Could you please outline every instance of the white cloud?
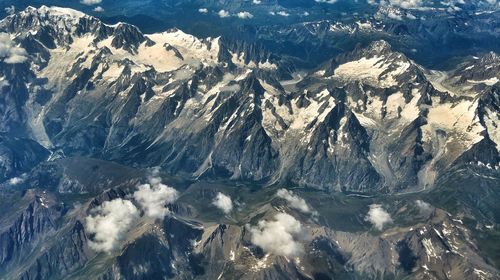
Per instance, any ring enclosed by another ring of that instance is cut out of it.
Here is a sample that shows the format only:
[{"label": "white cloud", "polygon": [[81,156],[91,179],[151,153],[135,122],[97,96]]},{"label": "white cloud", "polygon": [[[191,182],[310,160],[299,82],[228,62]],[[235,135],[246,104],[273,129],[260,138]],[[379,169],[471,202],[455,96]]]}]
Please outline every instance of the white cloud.
[{"label": "white cloud", "polygon": [[8,81],[3,78],[0,78],[0,89],[4,87],[9,86],[10,84]]},{"label": "white cloud", "polygon": [[220,192],[219,192],[215,198],[214,199],[212,203],[214,205],[221,210],[226,214],[230,213],[231,212],[233,208],[233,204],[231,198],[228,196]]},{"label": "white cloud", "polygon": [[17,47],[10,37],[10,35],[6,33],[0,33],[0,59],[3,59],[5,63],[10,64],[24,63],[27,59],[27,53],[25,49],[20,47]]},{"label": "white cloud", "polygon": [[[7,182],[8,184],[13,186],[18,185],[24,183],[25,179],[21,177],[16,177],[9,179]],[[0,82],[0,86],[1,88],[2,81],[1,79]]]},{"label": "white cloud", "polygon": [[139,218],[139,210],[128,200],[117,199],[105,202],[100,206],[92,210],[91,216],[86,217],[86,231],[91,234],[94,234],[94,238],[89,242],[89,246],[93,249],[97,251],[109,252],[118,248],[120,241],[124,239],[127,232],[133,224],[135,220]]},{"label": "white cloud", "polygon": [[288,12],[284,11],[280,11],[275,14],[286,17],[290,16],[290,14]]},{"label": "white cloud", "polygon": [[[444,6],[448,12],[452,13],[463,10],[458,6],[467,4],[465,0],[443,0],[439,1],[425,0],[367,0],[367,3],[373,5],[390,6],[397,7],[405,9],[413,9],[424,10],[429,9],[438,4]],[[485,7],[491,6],[496,7],[500,7],[500,1],[496,0],[476,0],[470,2],[479,7]],[[412,17],[408,17],[409,19],[413,19]],[[324,1],[320,0],[318,1]]]},{"label": "white cloud", "polygon": [[421,200],[416,200],[415,203],[419,210],[421,214],[426,216],[431,214],[433,210],[433,207],[428,203]]},{"label": "white cloud", "polygon": [[277,192],[277,196],[286,200],[291,208],[293,208],[307,214],[312,213],[317,213],[312,211],[310,207],[303,198],[295,194],[291,191],[284,189],[279,189]]},{"label": "white cloud", "polygon": [[259,5],[263,2],[260,0],[253,0],[252,3],[256,5]]},{"label": "white cloud", "polygon": [[173,203],[178,197],[178,192],[173,188],[161,183],[161,178],[157,177],[151,177],[149,184],[145,184],[138,186],[138,190],[134,192],[133,197],[139,204],[144,211],[146,216],[157,219],[162,219],[169,214],[169,210],[166,208],[166,204]]},{"label": "white cloud", "polygon": [[15,8],[16,7],[12,5],[8,7],[7,7],[4,9],[6,13],[10,15],[14,14],[16,10]]},{"label": "white cloud", "polygon": [[[425,9],[430,7],[435,4],[433,1],[429,0],[373,0],[367,0],[367,3],[372,5],[376,5],[397,7],[405,9]],[[439,2],[443,5],[445,5],[456,8],[458,7],[454,6],[462,0],[455,1],[457,0],[451,0],[447,2],[443,1]]]},{"label": "white cloud", "polygon": [[255,226],[250,226],[249,230],[251,234],[251,242],[260,247],[267,252],[287,257],[295,257],[301,255],[304,251],[302,244],[298,241],[307,239],[307,234],[300,222],[290,215],[285,213],[279,213],[275,215],[274,220],[270,221],[262,220]]},{"label": "white cloud", "polygon": [[250,19],[254,17],[251,13],[244,11],[242,12],[237,13],[237,17],[243,19]]},{"label": "white cloud", "polygon": [[96,5],[102,3],[102,0],[82,0],[79,2],[85,5]]},{"label": "white cloud", "polygon": [[221,18],[225,18],[230,16],[229,12],[224,10],[220,10],[218,13],[218,16]]},{"label": "white cloud", "polygon": [[204,13],[204,14],[208,13],[208,9],[206,8],[202,8],[198,9],[199,14],[200,13]]},{"label": "white cloud", "polygon": [[322,3],[333,4],[337,2],[339,0],[315,0],[315,2]]},{"label": "white cloud", "polygon": [[104,9],[100,6],[98,6],[94,8],[93,11],[96,12],[104,12]]},{"label": "white cloud", "polygon": [[380,204],[372,204],[369,211],[365,218],[365,221],[372,223],[375,228],[379,230],[382,230],[385,224],[392,223],[392,219],[387,211],[384,210]]},{"label": "white cloud", "polygon": [[423,0],[389,0],[389,2],[391,5],[396,6],[407,9],[417,8],[422,7],[424,3]]}]

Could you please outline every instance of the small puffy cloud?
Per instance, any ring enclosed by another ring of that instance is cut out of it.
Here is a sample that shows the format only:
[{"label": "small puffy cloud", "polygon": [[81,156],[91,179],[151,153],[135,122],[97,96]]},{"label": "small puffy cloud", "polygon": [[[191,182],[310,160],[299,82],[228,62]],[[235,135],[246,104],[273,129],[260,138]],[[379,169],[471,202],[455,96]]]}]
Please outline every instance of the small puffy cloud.
[{"label": "small puffy cloud", "polygon": [[100,6],[98,6],[94,8],[93,11],[96,12],[104,12],[104,9]]},{"label": "small puffy cloud", "polygon": [[[390,0],[384,1],[386,0],[380,0],[382,1],[378,1],[380,5],[385,5],[403,8],[406,9],[411,9],[420,8],[425,5],[425,0]],[[378,2],[374,0],[368,0],[367,2],[370,4],[375,4]]]},{"label": "small puffy cloud", "polygon": [[162,219],[169,214],[169,210],[166,208],[166,204],[173,203],[178,197],[178,192],[173,188],[161,183],[161,179],[158,177],[151,177],[149,184],[145,184],[138,186],[138,190],[134,192],[133,197],[139,204],[144,211],[146,216],[157,219]]},{"label": "small puffy cloud", "polygon": [[92,210],[91,215],[86,218],[85,226],[87,233],[94,234],[94,238],[89,242],[89,246],[96,251],[109,252],[118,248],[120,241],[124,239],[127,232],[133,224],[135,220],[139,218],[139,210],[128,200],[116,199],[114,200],[105,202],[100,206]]},{"label": "small puffy cloud", "polygon": [[259,5],[263,2],[260,0],[253,0],[252,3],[256,5]]},{"label": "small puffy cloud", "polygon": [[12,5],[8,7],[7,7],[4,9],[7,14],[10,15],[14,14],[16,10],[15,8],[16,7]]},{"label": "small puffy cloud", "polygon": [[221,18],[225,18],[230,16],[230,13],[228,11],[224,10],[220,10],[218,13],[218,16]]},{"label": "small puffy cloud", "polygon": [[[377,4],[385,6],[385,5],[403,8],[406,9],[416,9],[424,7],[425,5],[428,1],[424,0],[378,0],[380,1],[372,0],[367,0],[367,3],[372,5],[376,5]],[[323,0],[318,0],[321,1],[325,1]]]},{"label": "small puffy cloud", "polygon": [[431,214],[433,210],[433,207],[428,203],[421,200],[416,200],[415,203],[419,210],[420,214],[424,215],[426,216]]},{"label": "small puffy cloud", "polygon": [[319,3],[323,3],[332,4],[336,3],[338,0],[315,0],[315,2]]},{"label": "small puffy cloud", "polygon": [[206,8],[202,8],[198,9],[198,12],[201,13],[205,14],[208,13],[208,9]]},{"label": "small puffy cloud", "polygon": [[0,89],[2,88],[10,85],[10,83],[6,80],[2,78],[0,78]]},{"label": "small puffy cloud", "polygon": [[249,226],[249,231],[251,235],[251,242],[261,248],[265,251],[273,254],[288,257],[294,257],[299,256],[304,252],[304,248],[300,242],[301,240],[305,240],[307,238],[307,234],[301,223],[292,216],[285,213],[279,213],[274,216],[274,219],[270,221],[262,220],[255,226]]},{"label": "small puffy cloud", "polygon": [[398,6],[402,8],[409,9],[422,7],[424,3],[424,1],[422,0],[389,0],[390,4],[394,6]]},{"label": "small puffy cloud", "polygon": [[371,223],[376,229],[381,230],[383,229],[384,225],[391,223],[392,223],[392,219],[389,213],[383,209],[381,205],[379,204],[372,204],[365,218],[365,221],[367,221]]},{"label": "small puffy cloud", "polygon": [[243,19],[250,19],[254,17],[251,13],[244,11],[242,12],[237,13],[237,17]]},{"label": "small puffy cloud", "polygon": [[295,194],[291,191],[284,189],[279,189],[277,192],[277,196],[287,201],[290,207],[298,210],[302,212],[307,214],[312,213],[317,213],[312,211],[310,207],[303,198]]},{"label": "small puffy cloud", "polygon": [[10,37],[10,35],[6,33],[0,33],[0,59],[3,59],[4,62],[8,64],[16,64],[25,62],[27,59],[27,53],[25,49],[20,47],[17,47]]},{"label": "small puffy cloud", "polygon": [[[464,5],[468,2],[464,0],[443,0],[439,1],[423,0],[367,0],[367,3],[373,5],[389,6],[406,9],[419,9],[417,10],[429,9],[439,3],[439,5],[444,6],[445,10],[451,13],[454,13],[462,10],[461,5]],[[480,7],[489,6],[496,7],[500,7],[500,2],[497,0],[477,0],[471,1],[475,6]],[[412,19],[411,16],[407,18]]]},{"label": "small puffy cloud", "polygon": [[[10,185],[13,186],[18,185],[24,183],[25,179],[21,177],[15,177],[10,179],[6,182]],[[2,82],[0,79],[0,88],[2,83]]]},{"label": "small puffy cloud", "polygon": [[233,208],[233,204],[231,198],[228,196],[220,192],[219,192],[215,198],[214,199],[212,203],[214,205],[221,210],[226,214],[230,213],[231,212]]},{"label": "small puffy cloud", "polygon": [[284,11],[280,11],[275,14],[285,17],[291,16],[290,15],[288,12]]},{"label": "small puffy cloud", "polygon": [[92,5],[97,5],[103,2],[101,1],[103,0],[81,0],[80,3],[82,3],[82,4],[91,6]]}]

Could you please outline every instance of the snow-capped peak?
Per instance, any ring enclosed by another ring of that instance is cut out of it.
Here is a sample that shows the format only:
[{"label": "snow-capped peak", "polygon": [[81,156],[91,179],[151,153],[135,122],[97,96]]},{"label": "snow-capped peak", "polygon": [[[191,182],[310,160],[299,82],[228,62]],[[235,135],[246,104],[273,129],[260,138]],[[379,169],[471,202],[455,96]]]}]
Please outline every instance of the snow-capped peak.
[{"label": "snow-capped peak", "polygon": [[42,5],[41,7],[37,8],[29,6],[18,14],[22,17],[27,16],[34,16],[39,17],[44,20],[52,18],[64,19],[66,21],[70,20],[74,23],[78,23],[81,18],[91,18],[93,17],[85,14],[85,13],[69,8]]},{"label": "snow-capped peak", "polygon": [[[79,11],[73,9],[60,7],[53,6],[49,7],[45,5],[42,5],[37,11],[41,14],[47,14],[55,16],[59,16],[77,18],[87,17],[88,15],[85,14]],[[28,8],[32,8],[34,7],[30,7]]]}]

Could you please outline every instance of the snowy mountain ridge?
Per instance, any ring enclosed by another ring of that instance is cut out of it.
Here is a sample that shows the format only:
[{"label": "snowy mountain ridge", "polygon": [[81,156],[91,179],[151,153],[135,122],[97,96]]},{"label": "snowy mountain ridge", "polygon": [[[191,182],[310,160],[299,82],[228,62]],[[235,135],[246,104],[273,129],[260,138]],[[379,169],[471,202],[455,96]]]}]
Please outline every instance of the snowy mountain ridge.
[{"label": "snowy mountain ridge", "polygon": [[[29,61],[11,71],[25,71],[30,79],[3,88],[6,93],[15,85],[25,87],[27,98],[24,104],[17,104],[15,109],[20,113],[19,124],[26,127],[25,134],[52,150],[70,154],[84,154],[131,163],[143,158],[145,166],[160,165],[174,173],[178,172],[194,177],[207,176],[272,183],[278,181],[324,189],[359,192],[417,190],[432,186],[435,179],[451,168],[470,162],[480,162],[498,169],[498,115],[495,111],[498,89],[495,77],[469,78],[465,82],[475,89],[466,96],[452,92],[434,72],[426,69],[407,58],[404,54],[393,51],[388,43],[381,40],[335,58],[325,68],[315,70],[295,81],[280,81],[278,72],[289,71],[288,65],[271,62],[263,56],[250,57],[244,52],[236,53],[220,38],[199,39],[175,29],[145,36],[136,27],[126,24],[107,25],[94,18],[69,9],[41,7],[28,9],[0,21],[0,30],[9,33],[13,41],[30,50]],[[454,72],[454,76],[464,76],[474,68],[465,67]],[[478,158],[476,149],[488,149],[487,158]],[[494,99],[481,99],[490,93]],[[489,75],[499,75],[493,69]]]}]

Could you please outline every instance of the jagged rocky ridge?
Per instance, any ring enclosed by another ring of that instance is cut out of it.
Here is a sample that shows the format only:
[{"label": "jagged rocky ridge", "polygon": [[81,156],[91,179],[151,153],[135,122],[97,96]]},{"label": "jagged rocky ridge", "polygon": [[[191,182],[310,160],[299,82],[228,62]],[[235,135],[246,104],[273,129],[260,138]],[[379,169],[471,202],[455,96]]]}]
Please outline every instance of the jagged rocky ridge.
[{"label": "jagged rocky ridge", "polygon": [[[254,182],[289,182],[294,184],[330,190],[368,193],[380,191],[393,192],[431,187],[435,178],[454,166],[475,160],[497,169],[499,132],[496,126],[498,119],[498,83],[475,81],[470,82],[479,90],[466,93],[448,91],[435,74],[423,68],[381,41],[339,56],[320,69],[296,80],[280,82],[280,77],[294,69],[288,64],[281,64],[275,58],[238,43],[224,43],[218,38],[197,39],[178,30],[144,36],[136,27],[123,23],[109,26],[94,18],[72,10],[43,7],[39,9],[31,8],[0,21],[0,31],[13,35],[13,40],[28,51],[29,59],[23,64],[2,64],[2,78],[9,81],[9,85],[2,87],[7,108],[3,114],[3,131],[20,137],[33,139],[49,150],[66,156],[85,155],[144,167],[159,165],[172,173],[199,178],[204,176]],[[470,81],[475,76],[469,73],[473,68],[457,69],[454,74]],[[488,62],[495,55],[491,54],[482,59]],[[449,114],[457,118],[453,120],[443,120]],[[489,72],[476,75],[493,75]]]}]

